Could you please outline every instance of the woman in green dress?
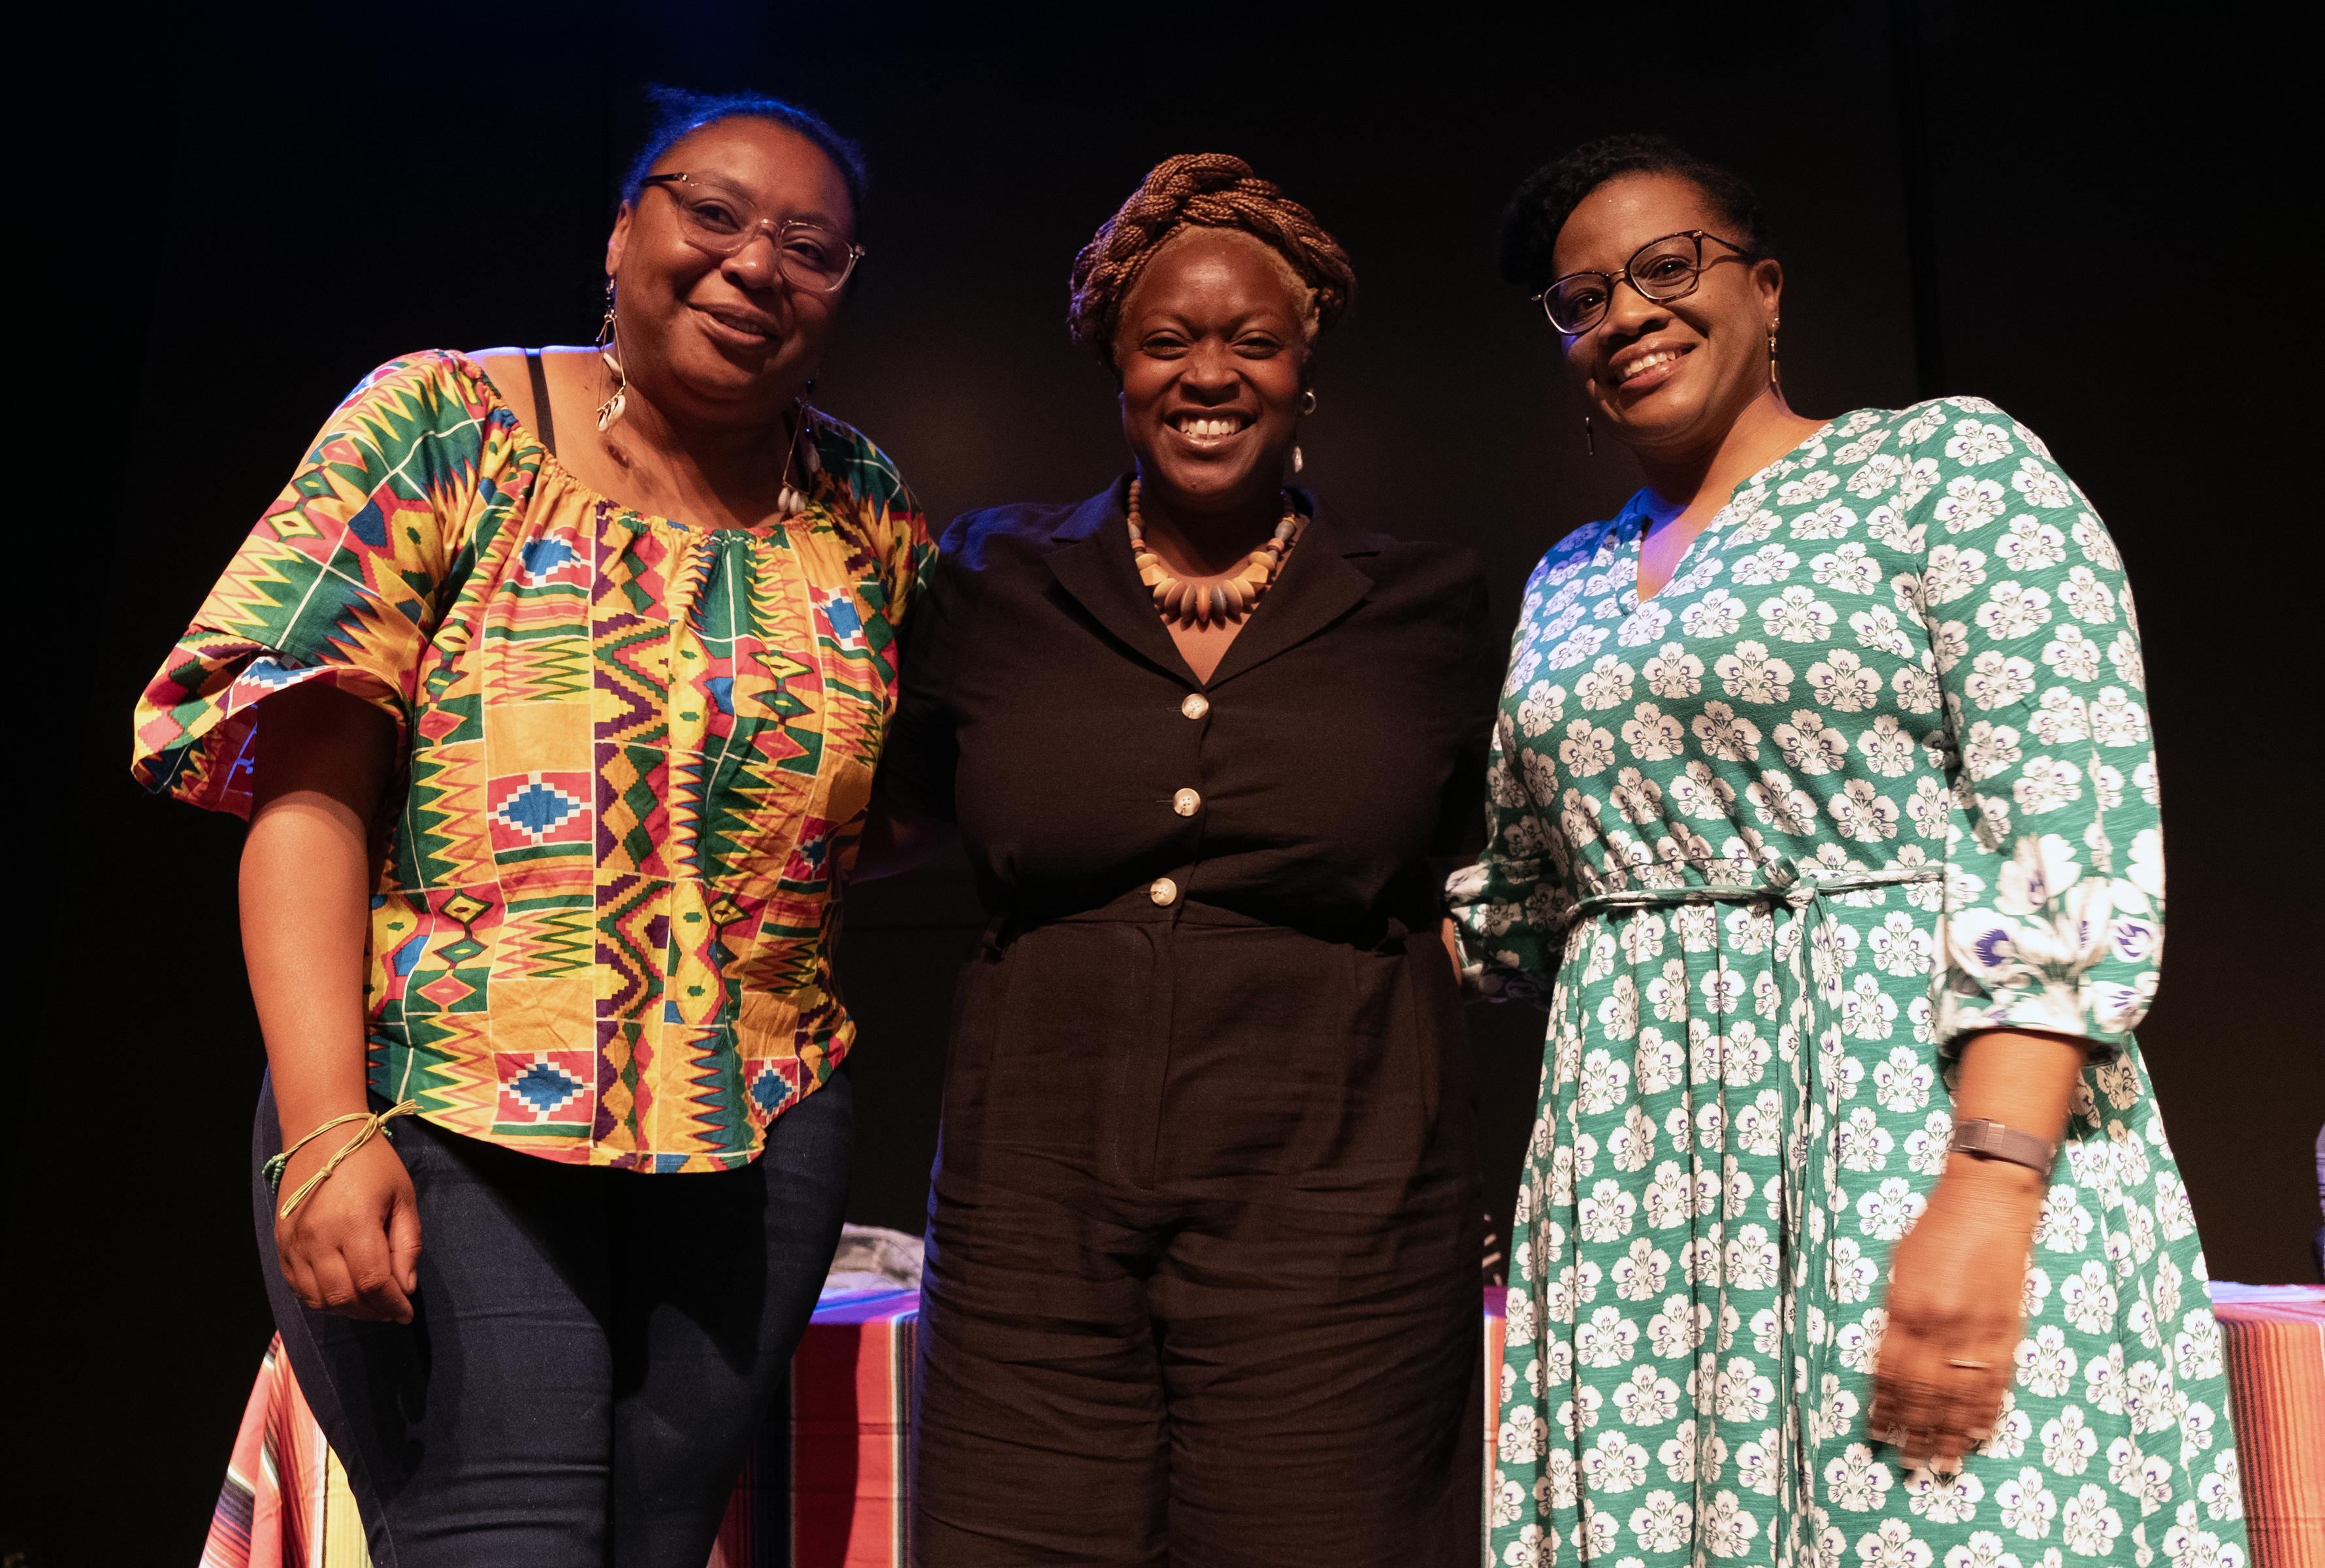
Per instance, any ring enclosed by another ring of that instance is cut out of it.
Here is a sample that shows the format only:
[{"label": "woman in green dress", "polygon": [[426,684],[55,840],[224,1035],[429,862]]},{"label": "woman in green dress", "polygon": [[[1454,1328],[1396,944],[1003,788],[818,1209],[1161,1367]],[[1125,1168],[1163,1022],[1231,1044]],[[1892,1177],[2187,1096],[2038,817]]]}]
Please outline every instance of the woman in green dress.
[{"label": "woman in green dress", "polygon": [[2033,432],[1975,397],[1813,420],[1792,413],[1778,385],[1781,276],[1747,187],[1660,138],[1616,137],[1581,147],[1528,181],[1505,219],[1504,271],[1541,297],[1585,408],[1583,437],[1627,446],[1648,482],[1616,515],[1553,546],[1530,580],[1496,728],[1487,852],[1451,885],[1467,970],[1485,990],[1544,996],[1551,1014],[1537,1122],[1520,1192],[1487,1508],[1494,1563],[1831,1564],[1859,1568],[2050,1568],[2080,1562],[2242,1565],[2245,1538],[2225,1387],[2193,1221],[2131,1033],[2154,995],[2163,905],[2156,782],[2130,593],[2103,524]]}]

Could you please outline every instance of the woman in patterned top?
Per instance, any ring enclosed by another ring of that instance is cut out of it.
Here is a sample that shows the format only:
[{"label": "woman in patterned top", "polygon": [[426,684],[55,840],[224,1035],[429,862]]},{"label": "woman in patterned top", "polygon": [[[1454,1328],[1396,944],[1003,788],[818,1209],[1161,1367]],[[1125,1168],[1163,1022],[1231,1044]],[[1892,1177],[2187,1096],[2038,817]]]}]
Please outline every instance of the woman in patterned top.
[{"label": "woman in patterned top", "polygon": [[1659,138],[1615,137],[1569,153],[1521,189],[1505,222],[1505,272],[1541,297],[1595,433],[1630,448],[1648,482],[1618,515],[1552,547],[1530,581],[1496,728],[1487,853],[1452,885],[1468,966],[1487,989],[1547,994],[1551,1016],[1537,1124],[1520,1193],[1487,1508],[1495,1562],[1750,1563],[2021,1568],[2073,1561],[2241,1564],[2244,1537],[2224,1384],[2191,1217],[2131,1034],[2154,992],[2163,902],[2155,779],[2130,594],[2104,526],[2032,432],[1972,397],[1812,421],[1791,411],[1776,382],[1781,274],[1748,188]]},{"label": "woman in patterned top", "polygon": [[894,695],[894,635],[931,556],[917,506],[882,453],[805,401],[854,264],[858,154],[819,119],[775,100],[662,95],[662,125],[633,169],[609,242],[607,351],[421,353],[381,366],[343,404],[226,572],[137,710],[136,770],[152,789],[250,817],[240,880],[245,952],[272,1072],[258,1113],[256,1163],[294,1150],[254,1192],[274,1313],[293,1368],[348,1476],[379,1564],[702,1564],[747,1443],[811,1312],[842,1220],[849,1155],[848,1019],[831,985],[829,944]]}]

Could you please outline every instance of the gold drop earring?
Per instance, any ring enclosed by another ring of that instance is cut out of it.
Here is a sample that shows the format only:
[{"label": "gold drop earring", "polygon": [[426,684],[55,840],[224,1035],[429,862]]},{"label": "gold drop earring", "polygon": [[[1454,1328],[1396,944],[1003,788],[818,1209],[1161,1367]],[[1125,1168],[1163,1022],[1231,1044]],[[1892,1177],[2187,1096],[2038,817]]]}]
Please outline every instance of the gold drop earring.
[{"label": "gold drop earring", "polygon": [[1779,319],[1770,322],[1768,336],[1769,377],[1772,387],[1781,390],[1777,335],[1781,323]]}]

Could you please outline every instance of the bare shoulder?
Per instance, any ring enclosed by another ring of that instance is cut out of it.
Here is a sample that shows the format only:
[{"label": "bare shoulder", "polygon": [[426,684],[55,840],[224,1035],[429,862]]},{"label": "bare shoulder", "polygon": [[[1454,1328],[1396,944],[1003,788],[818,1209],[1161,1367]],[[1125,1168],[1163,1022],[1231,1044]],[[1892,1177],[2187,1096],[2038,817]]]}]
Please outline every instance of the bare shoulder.
[{"label": "bare shoulder", "polygon": [[[539,422],[526,348],[515,345],[470,351],[468,357],[483,370],[504,402],[507,404],[521,424],[537,430]],[[566,389],[579,385],[585,360],[597,351],[588,346],[545,346],[539,350],[553,402],[560,407],[567,402]]]}]

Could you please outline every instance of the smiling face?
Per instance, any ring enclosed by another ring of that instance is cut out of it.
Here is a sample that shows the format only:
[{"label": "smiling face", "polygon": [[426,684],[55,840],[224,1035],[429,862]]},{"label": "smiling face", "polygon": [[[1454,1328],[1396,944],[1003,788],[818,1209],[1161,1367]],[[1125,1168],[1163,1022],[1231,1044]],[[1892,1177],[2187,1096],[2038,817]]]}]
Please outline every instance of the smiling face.
[{"label": "smiling face", "polygon": [[[718,257],[687,242],[676,201],[667,188],[650,186],[621,211],[607,247],[607,270],[617,287],[619,355],[626,376],[660,408],[682,422],[726,425],[772,422],[816,372],[828,346],[841,296],[794,287],[777,270],[772,235],[755,237],[728,257]],[[813,218],[853,242],[856,216],[840,172],[827,155],[804,136],[766,120],[737,117],[715,123],[680,139],[654,163],[653,173],[683,172],[730,185],[777,219]]]},{"label": "smiling face", "polygon": [[1122,310],[1115,341],[1125,433],[1137,458],[1143,495],[1170,509],[1192,515],[1215,514],[1259,505],[1279,488],[1294,435],[1309,357],[1306,329],[1307,295],[1284,263],[1261,242],[1238,231],[1205,228],[1172,241],[1149,264]]},{"label": "smiling face", "polygon": [[[1562,340],[1568,370],[1598,425],[1636,450],[1666,452],[1716,448],[1746,407],[1769,389],[1768,339],[1777,316],[1783,274],[1774,259],[1753,261],[1707,237],[1702,247],[1704,266],[1693,292],[1663,303],[1647,300],[1626,283],[1617,283],[1604,316],[1590,330]],[[1616,274],[1642,246],[1664,236],[1696,229],[1742,241],[1694,183],[1674,176],[1636,173],[1614,179],[1589,193],[1560,229],[1552,260],[1557,276],[1586,269]]]}]

